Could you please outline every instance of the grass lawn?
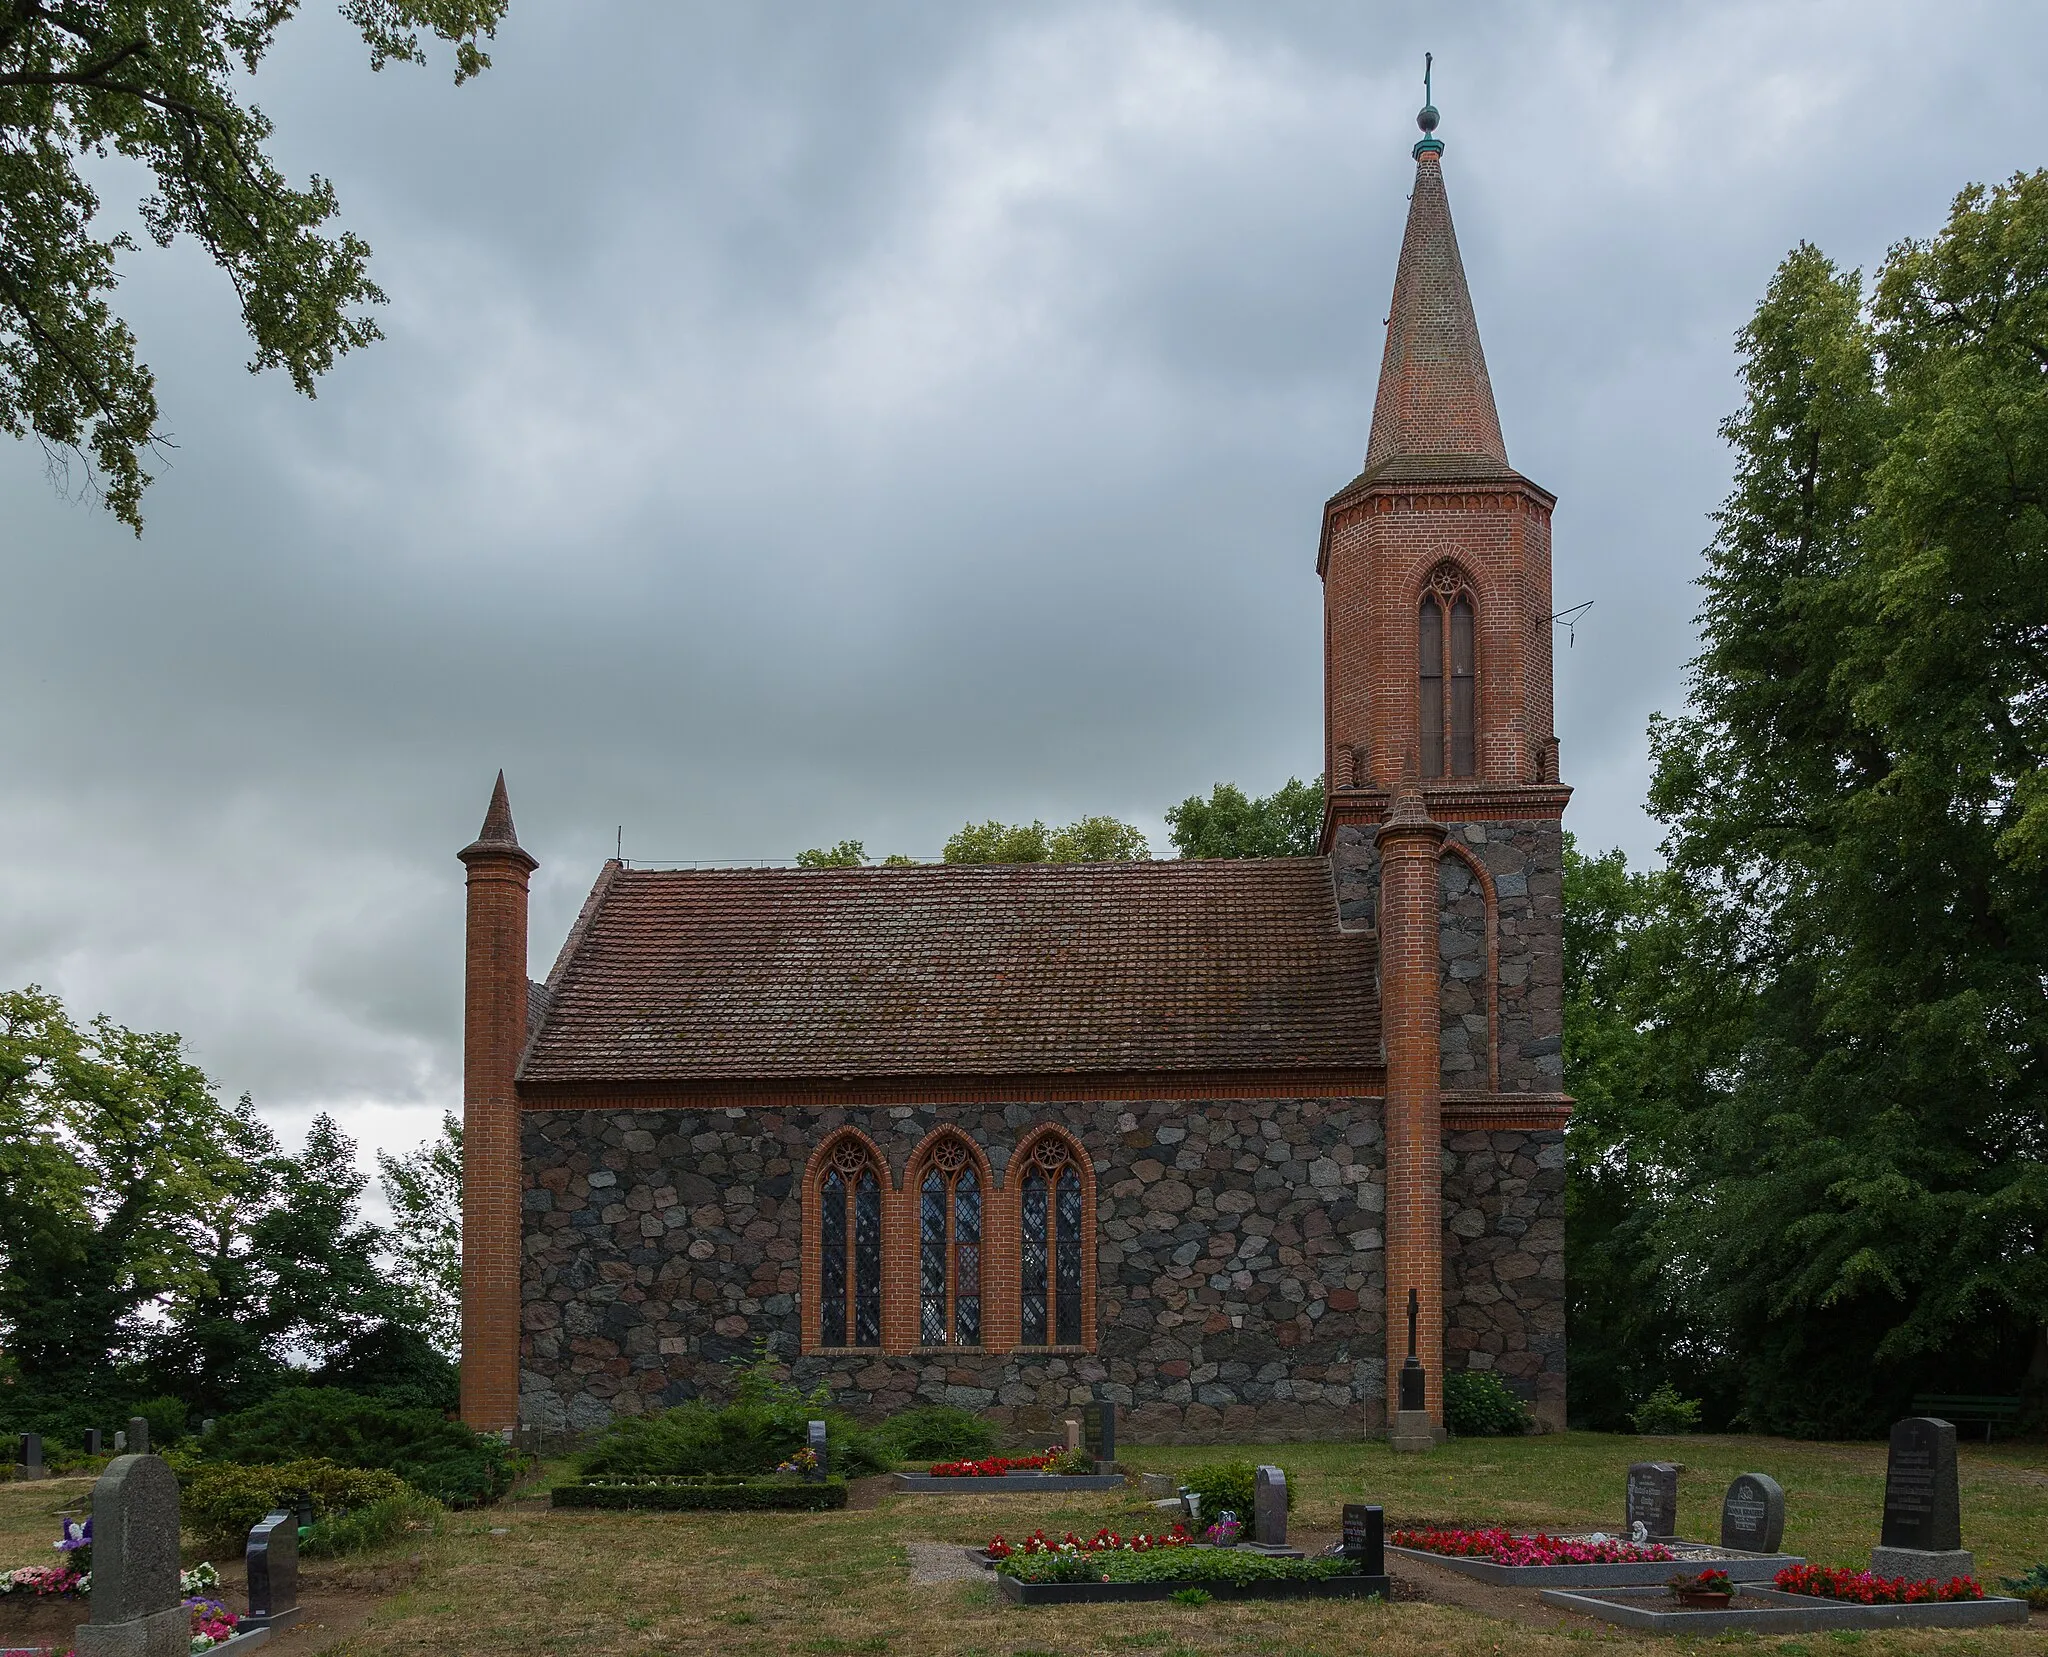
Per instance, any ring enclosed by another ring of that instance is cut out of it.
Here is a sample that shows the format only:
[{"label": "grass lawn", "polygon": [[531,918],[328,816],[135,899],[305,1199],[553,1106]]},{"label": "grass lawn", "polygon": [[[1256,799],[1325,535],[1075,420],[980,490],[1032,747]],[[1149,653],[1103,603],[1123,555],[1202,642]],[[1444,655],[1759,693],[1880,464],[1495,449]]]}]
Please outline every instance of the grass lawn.
[{"label": "grass lawn", "polygon": [[[984,1584],[909,1587],[902,1544],[911,1538],[979,1542],[996,1530],[1131,1528],[1157,1516],[1125,1496],[891,1498],[880,1509],[821,1515],[703,1515],[555,1513],[530,1504],[453,1516],[427,1548],[427,1568],[416,1586],[384,1604],[349,1653],[747,1653],[1002,1654],[1243,1654],[1566,1653],[1594,1644],[1680,1648],[1588,1626],[1554,1633],[1430,1604],[1293,1603],[1012,1608]],[[1334,1530],[1344,1500],[1381,1500],[1393,1520],[1464,1519],[1576,1528],[1618,1521],[1625,1466],[1637,1458],[1681,1461],[1682,1516],[1687,1534],[1712,1536],[1725,1482],[1745,1469],[1769,1472],[1788,1489],[1787,1548],[1827,1563],[1866,1564],[1881,1510],[1884,1446],[1712,1437],[1649,1440],[1576,1434],[1518,1441],[1457,1441],[1426,1457],[1395,1458],[1379,1443],[1125,1450],[1126,1465],[1166,1471],[1234,1457],[1280,1462],[1296,1487],[1296,1529]],[[2048,1450],[2005,1446],[1963,1448],[1964,1533],[1987,1576],[2015,1571],[2048,1553]],[[1934,1652],[2000,1657],[2045,1649],[2039,1627],[1714,1642],[1841,1657]],[[42,1559],[54,1534],[50,1487],[0,1487],[0,1565]]]}]

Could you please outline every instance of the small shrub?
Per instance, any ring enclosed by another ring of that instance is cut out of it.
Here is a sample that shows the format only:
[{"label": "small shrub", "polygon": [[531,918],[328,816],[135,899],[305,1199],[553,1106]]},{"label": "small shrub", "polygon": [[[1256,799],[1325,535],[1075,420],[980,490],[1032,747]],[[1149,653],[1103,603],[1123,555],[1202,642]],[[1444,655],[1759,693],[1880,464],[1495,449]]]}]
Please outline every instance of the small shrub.
[{"label": "small shrub", "polygon": [[494,1436],[479,1434],[433,1410],[398,1408],[333,1387],[286,1389],[255,1408],[223,1419],[202,1447],[208,1460],[270,1466],[313,1458],[357,1467],[389,1470],[422,1493],[454,1508],[494,1501],[508,1490],[525,1460]]},{"label": "small shrub", "polygon": [[2037,1563],[2019,1577],[2000,1578],[2000,1586],[2009,1594],[2026,1600],[2031,1609],[2048,1611],[2048,1564]]},{"label": "small shrub", "polygon": [[1444,1404],[1446,1425],[1453,1436],[1517,1436],[1529,1432],[1535,1423],[1524,1405],[1493,1371],[1465,1370],[1448,1372],[1445,1377]]},{"label": "small shrub", "polygon": [[178,1442],[185,1436],[188,1411],[185,1402],[173,1396],[163,1395],[137,1403],[128,1413],[141,1416],[148,1421],[152,1451],[158,1452]]},{"label": "small shrub", "polygon": [[1668,1381],[1658,1387],[1631,1412],[1629,1419],[1638,1434],[1666,1434],[1689,1433],[1697,1430],[1702,1406],[1699,1401],[1682,1398]]},{"label": "small shrub", "polygon": [[1170,1597],[1175,1602],[1185,1606],[1198,1608],[1209,1603],[1213,1597],[1207,1590],[1197,1587],[1189,1587],[1174,1591]]},{"label": "small shrub", "polygon": [[920,1406],[895,1415],[874,1430],[873,1437],[893,1461],[930,1461],[980,1460],[992,1454],[997,1440],[993,1426],[977,1414],[948,1405]]},{"label": "small shrub", "polygon": [[443,1510],[440,1504],[407,1487],[397,1494],[385,1496],[316,1519],[309,1533],[300,1543],[300,1552],[306,1557],[338,1557],[366,1552],[397,1540],[410,1532],[433,1532],[438,1530]]},{"label": "small shrub", "polygon": [[[1249,1528],[1254,1508],[1256,1468],[1249,1460],[1196,1466],[1184,1473],[1180,1482],[1200,1497],[1200,1516],[1204,1526],[1214,1523],[1224,1510],[1232,1511]],[[1287,1486],[1288,1506],[1294,1506],[1294,1484],[1290,1479]]]},{"label": "small shrub", "polygon": [[346,1510],[352,1513],[383,1502],[419,1502],[423,1499],[395,1474],[385,1470],[354,1468],[319,1458],[278,1465],[248,1465],[212,1462],[200,1464],[181,1480],[181,1516],[184,1524],[211,1545],[240,1549],[251,1527],[273,1510],[295,1510],[302,1499],[311,1501],[316,1524]]}]

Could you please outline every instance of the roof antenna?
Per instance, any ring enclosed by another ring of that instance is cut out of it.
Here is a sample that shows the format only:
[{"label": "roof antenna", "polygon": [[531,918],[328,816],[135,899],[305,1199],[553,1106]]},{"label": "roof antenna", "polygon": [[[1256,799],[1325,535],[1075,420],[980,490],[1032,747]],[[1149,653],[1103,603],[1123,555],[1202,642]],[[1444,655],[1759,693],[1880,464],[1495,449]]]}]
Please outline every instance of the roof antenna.
[{"label": "roof antenna", "polygon": [[617,827],[615,843],[615,861],[623,862],[622,846],[623,840],[623,824]]}]

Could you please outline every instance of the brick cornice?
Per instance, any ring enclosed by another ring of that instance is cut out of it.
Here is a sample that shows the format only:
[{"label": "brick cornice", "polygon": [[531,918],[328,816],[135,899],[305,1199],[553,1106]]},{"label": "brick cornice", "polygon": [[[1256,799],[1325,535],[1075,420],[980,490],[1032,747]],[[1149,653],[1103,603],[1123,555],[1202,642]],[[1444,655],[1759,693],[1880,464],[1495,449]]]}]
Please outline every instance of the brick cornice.
[{"label": "brick cornice", "polygon": [[1567,1125],[1575,1102],[1571,1096],[1560,1094],[1525,1094],[1484,1091],[1446,1092],[1441,1095],[1442,1122],[1445,1132],[1477,1130],[1561,1130]]},{"label": "brick cornice", "polygon": [[[1511,785],[1483,784],[1424,784],[1421,791],[1431,819],[1443,825],[1469,821],[1552,820],[1561,818],[1573,792],[1568,785],[1540,783]],[[1376,788],[1332,789],[1326,793],[1323,851],[1327,855],[1336,827],[1351,826],[1378,829],[1390,815],[1393,791]]]},{"label": "brick cornice", "polygon": [[923,1104],[1052,1103],[1123,1099],[1372,1098],[1384,1093],[1384,1069],[1376,1065],[1353,1068],[1288,1071],[1126,1073],[1004,1076],[933,1076],[766,1079],[519,1084],[519,1103],[526,1110],[583,1109],[593,1110],[866,1107]]},{"label": "brick cornice", "polygon": [[1520,474],[1510,472],[1502,476],[1430,479],[1362,474],[1326,502],[1318,545],[1317,573],[1326,577],[1333,538],[1345,525],[1374,511],[1481,509],[1495,502],[1512,499],[1547,516],[1555,507],[1556,497]]}]

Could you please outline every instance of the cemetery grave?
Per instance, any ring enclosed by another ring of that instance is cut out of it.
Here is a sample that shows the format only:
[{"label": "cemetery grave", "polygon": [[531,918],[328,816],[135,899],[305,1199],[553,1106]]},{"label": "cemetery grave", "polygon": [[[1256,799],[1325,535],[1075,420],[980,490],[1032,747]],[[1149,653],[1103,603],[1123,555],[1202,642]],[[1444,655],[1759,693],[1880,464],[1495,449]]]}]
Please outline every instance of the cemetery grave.
[{"label": "cemetery grave", "polygon": [[925,1474],[900,1472],[894,1475],[895,1488],[906,1494],[1037,1494],[1116,1490],[1125,1487],[1126,1477],[1115,1469],[1116,1405],[1107,1401],[1087,1404],[1080,1417],[1065,1421],[1066,1442],[1024,1458],[999,1456],[933,1464]]}]

